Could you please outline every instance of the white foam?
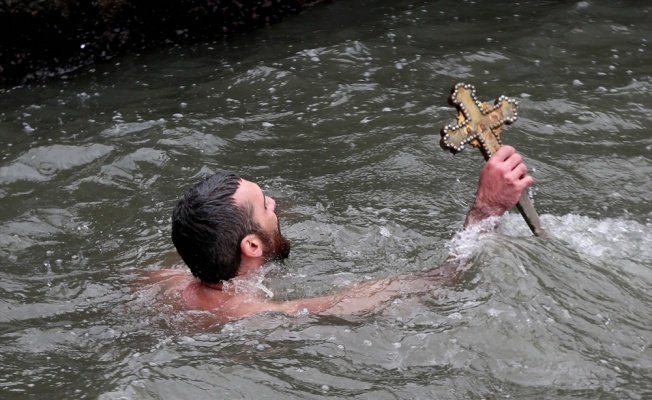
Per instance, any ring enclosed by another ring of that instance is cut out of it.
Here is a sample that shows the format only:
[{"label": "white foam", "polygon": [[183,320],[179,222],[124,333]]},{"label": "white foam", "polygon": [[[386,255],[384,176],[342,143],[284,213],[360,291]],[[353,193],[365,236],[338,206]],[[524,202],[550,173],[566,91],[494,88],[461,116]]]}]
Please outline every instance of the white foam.
[{"label": "white foam", "polygon": [[263,282],[267,274],[278,267],[277,263],[272,262],[264,265],[256,271],[241,277],[234,278],[224,283],[224,290],[228,290],[232,289],[237,293],[255,295],[261,292],[270,299],[274,297],[274,292],[269,288]]},{"label": "white foam", "polygon": [[492,234],[495,229],[496,225],[500,219],[499,217],[491,217],[475,224],[455,234],[448,246],[449,248],[449,253],[459,259],[469,258],[478,247],[480,242],[487,236]]},{"label": "white foam", "polygon": [[[610,265],[615,265],[633,275],[650,278],[652,263],[652,224],[639,222],[620,218],[595,219],[590,217],[571,214],[562,216],[544,215],[540,216],[543,227],[554,237],[569,245],[579,254],[591,259],[599,260]],[[495,234],[518,237],[531,237],[532,234],[519,213],[508,213],[501,217],[485,220],[458,233],[454,236],[449,245],[449,252],[457,258],[465,259],[471,257],[485,239],[491,237],[496,226]]]},{"label": "white foam", "polygon": [[[644,224],[634,221],[621,218],[615,218],[595,219],[590,217],[573,214],[569,214],[562,216],[544,215],[540,216],[543,227],[554,237],[564,241],[576,249],[578,253],[605,260],[617,260],[625,258],[649,264],[652,259],[652,224],[648,223]],[[514,213],[505,214],[500,223],[499,233],[513,236],[524,236],[530,233],[520,214]]]}]

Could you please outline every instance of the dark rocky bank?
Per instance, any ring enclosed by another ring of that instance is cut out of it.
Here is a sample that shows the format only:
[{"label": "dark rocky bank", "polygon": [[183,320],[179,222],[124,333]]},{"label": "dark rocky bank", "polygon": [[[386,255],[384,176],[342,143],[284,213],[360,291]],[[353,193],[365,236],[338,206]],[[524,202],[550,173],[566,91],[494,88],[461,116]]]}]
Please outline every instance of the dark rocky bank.
[{"label": "dark rocky bank", "polygon": [[4,0],[0,5],[0,83],[19,83],[71,73],[91,64],[106,61],[126,52],[137,52],[178,43],[215,40],[277,23],[290,16],[300,13],[303,8],[324,1],[290,0],[186,0],[168,1],[146,0],[45,0],[37,1],[15,0]]}]

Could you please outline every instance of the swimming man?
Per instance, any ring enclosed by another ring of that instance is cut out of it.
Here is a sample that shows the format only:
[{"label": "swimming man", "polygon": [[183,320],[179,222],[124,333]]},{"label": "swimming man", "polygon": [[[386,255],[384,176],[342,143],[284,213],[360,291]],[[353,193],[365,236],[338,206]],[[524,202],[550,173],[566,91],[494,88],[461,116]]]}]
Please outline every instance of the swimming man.
[{"label": "swimming man", "polygon": [[[236,290],[228,283],[236,279],[244,279],[267,263],[288,258],[292,245],[281,233],[274,200],[265,194],[257,184],[243,179],[233,172],[221,172],[206,178],[187,191],[174,210],[172,217],[172,241],[191,274],[182,270],[156,271],[149,281],[158,283],[167,302],[173,303],[176,308],[190,310],[205,310],[215,315],[215,321],[224,322],[266,312],[280,312],[295,314],[301,311],[327,315],[344,315],[370,311],[406,292],[426,291],[430,288],[453,283],[463,271],[455,267],[441,267],[424,274],[416,273],[361,282],[343,291],[327,296],[286,301],[277,301]],[[481,172],[475,200],[466,217],[465,228],[492,216],[500,216],[516,204],[522,192],[534,182],[520,156],[512,146],[503,146],[485,165]]]}]

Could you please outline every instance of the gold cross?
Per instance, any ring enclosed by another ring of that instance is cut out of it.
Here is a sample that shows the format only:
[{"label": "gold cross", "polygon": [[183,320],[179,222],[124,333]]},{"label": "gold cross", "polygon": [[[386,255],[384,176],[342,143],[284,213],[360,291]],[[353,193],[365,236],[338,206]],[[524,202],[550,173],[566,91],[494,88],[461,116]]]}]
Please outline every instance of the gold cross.
[{"label": "gold cross", "polygon": [[440,144],[442,148],[450,150],[454,154],[462,151],[467,143],[476,148],[480,148],[486,159],[490,158],[501,146],[502,125],[516,122],[518,103],[504,96],[499,97],[491,107],[486,103],[478,101],[475,96],[475,86],[468,84],[458,83],[452,89],[448,100],[449,104],[456,107],[458,111],[456,126],[446,125],[441,131],[441,139]]},{"label": "gold cross", "polygon": [[[463,150],[466,144],[480,149],[487,161],[501,146],[502,124],[510,124],[516,121],[518,103],[504,96],[499,97],[492,106],[477,100],[475,96],[475,86],[458,82],[452,89],[447,102],[457,108],[457,126],[446,125],[441,131],[440,145],[445,150],[449,150],[454,154]],[[516,205],[534,235],[544,237],[551,237],[542,227],[540,220],[525,190]]]}]

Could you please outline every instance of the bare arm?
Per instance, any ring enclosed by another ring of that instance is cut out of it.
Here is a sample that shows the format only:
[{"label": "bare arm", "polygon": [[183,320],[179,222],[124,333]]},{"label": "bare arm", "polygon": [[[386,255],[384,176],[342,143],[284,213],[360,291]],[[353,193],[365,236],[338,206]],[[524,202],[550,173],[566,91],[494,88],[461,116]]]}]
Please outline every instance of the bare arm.
[{"label": "bare arm", "polygon": [[312,314],[341,316],[346,315],[357,315],[377,311],[385,305],[402,296],[426,293],[431,293],[437,289],[454,283],[464,271],[456,262],[446,262],[441,266],[429,271],[406,274],[360,282],[334,294],[320,297],[299,299],[282,302],[276,302],[259,300],[247,303],[240,311],[246,310],[246,315],[251,315],[262,312],[278,311],[290,314],[296,314],[304,310]]},{"label": "bare arm", "polygon": [[389,278],[377,279],[358,283],[345,290],[330,295],[311,298],[305,298],[280,302],[268,300],[250,298],[243,302],[238,302],[237,306],[230,309],[222,307],[214,311],[230,314],[231,318],[237,319],[265,312],[283,312],[291,315],[295,315],[305,311],[311,314],[339,316],[361,314],[378,310],[383,305],[400,295],[400,284],[395,276]]}]

